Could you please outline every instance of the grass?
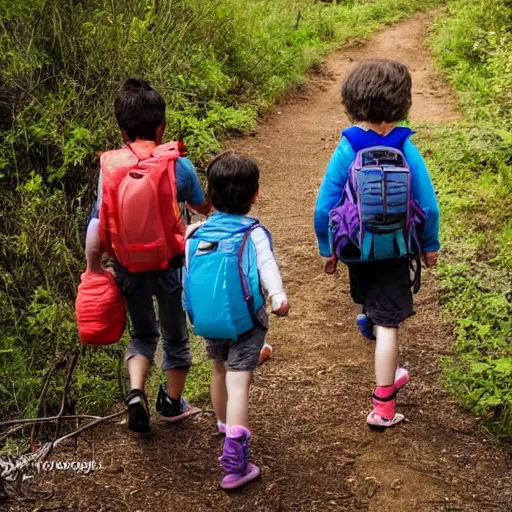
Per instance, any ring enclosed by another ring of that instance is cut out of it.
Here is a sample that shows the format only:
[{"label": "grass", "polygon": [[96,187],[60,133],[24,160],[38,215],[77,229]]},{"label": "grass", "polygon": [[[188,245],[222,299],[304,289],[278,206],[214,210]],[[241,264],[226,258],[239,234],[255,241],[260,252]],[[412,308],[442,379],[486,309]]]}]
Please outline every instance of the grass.
[{"label": "grass", "polygon": [[512,24],[512,6],[504,0],[494,2],[459,0],[447,1],[447,9],[436,22],[430,42],[439,63],[458,95],[465,120],[439,127],[425,126],[421,129],[420,145],[426,156],[438,192],[442,215],[442,234],[443,252],[438,272],[443,286],[441,296],[445,317],[454,327],[455,356],[443,358],[445,385],[464,407],[481,417],[484,425],[503,446],[510,446],[512,439],[512,260],[512,206],[509,199],[512,191],[512,146],[510,112],[512,97],[510,86],[512,74],[512,46],[509,41]]}]

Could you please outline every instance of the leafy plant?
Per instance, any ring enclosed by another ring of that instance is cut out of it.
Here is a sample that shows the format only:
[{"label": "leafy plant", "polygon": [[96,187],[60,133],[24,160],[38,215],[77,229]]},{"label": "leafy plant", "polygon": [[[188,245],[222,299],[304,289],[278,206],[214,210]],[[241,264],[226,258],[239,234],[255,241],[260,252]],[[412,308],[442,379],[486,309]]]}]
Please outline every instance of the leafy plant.
[{"label": "leafy plant", "polygon": [[460,98],[466,121],[441,127],[425,127],[422,143],[438,190],[443,216],[443,234],[444,258],[439,273],[443,284],[442,299],[447,316],[454,326],[456,356],[444,359],[446,384],[463,405],[482,417],[489,430],[505,443],[512,440],[512,289],[511,229],[512,207],[509,199],[512,191],[511,169],[512,161],[512,147],[510,111],[512,104],[511,76],[512,70],[512,48],[510,36],[512,25],[512,4],[507,0],[448,0],[448,11],[437,20],[431,42],[436,56]]}]

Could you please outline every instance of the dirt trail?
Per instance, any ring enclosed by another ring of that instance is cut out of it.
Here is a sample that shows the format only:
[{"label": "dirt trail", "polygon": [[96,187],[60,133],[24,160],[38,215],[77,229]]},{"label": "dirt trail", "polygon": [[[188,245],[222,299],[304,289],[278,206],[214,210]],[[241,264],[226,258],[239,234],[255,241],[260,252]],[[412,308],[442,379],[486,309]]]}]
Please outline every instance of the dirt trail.
[{"label": "dirt trail", "polygon": [[363,340],[353,324],[357,310],[350,300],[345,272],[334,278],[322,274],[312,223],[315,196],[327,163],[339,137],[340,129],[348,124],[339,102],[339,84],[349,69],[359,60],[375,57],[397,58],[411,67],[414,83],[413,122],[440,122],[458,117],[450,91],[437,76],[423,42],[432,16],[422,14],[377,35],[372,41],[336,53],[327,60],[324,73],[314,78],[305,96],[276,109],[254,136],[231,142],[232,147],[257,159],[262,169],[261,197],[256,213],[271,230],[293,308],[289,319],[273,321],[269,339],[276,349],[274,359],[257,372],[251,402],[254,455],[262,468],[263,479],[232,496],[218,490],[219,471],[215,460],[222,441],[214,435],[214,418],[207,413],[174,428],[156,422],[152,439],[144,441],[128,435],[123,426],[110,427],[80,440],[77,453],[66,455],[75,460],[99,459],[105,468],[89,477],[55,472],[34,482],[33,490],[53,489],[54,494],[43,501],[42,495],[12,504],[10,510],[131,511],[197,511],[210,510],[295,511],[361,510],[376,511],[504,511],[512,509],[512,480],[503,455],[488,444],[475,419],[462,413],[441,388],[436,358],[450,350],[449,333],[440,325],[435,281],[428,277],[416,301],[417,314],[401,331],[401,361],[411,372],[411,382],[400,395],[399,406],[409,422],[380,434],[368,430],[365,423],[373,384],[371,344]]}]

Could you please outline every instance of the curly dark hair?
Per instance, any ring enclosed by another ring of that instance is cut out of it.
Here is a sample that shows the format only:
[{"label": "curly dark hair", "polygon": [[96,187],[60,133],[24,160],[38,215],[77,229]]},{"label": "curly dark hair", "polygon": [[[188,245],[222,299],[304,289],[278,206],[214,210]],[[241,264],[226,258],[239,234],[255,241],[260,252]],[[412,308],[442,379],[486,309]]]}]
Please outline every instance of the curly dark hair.
[{"label": "curly dark hair", "polygon": [[208,195],[215,209],[222,212],[233,214],[244,215],[248,213],[252,205],[252,201],[259,189],[259,169],[256,163],[250,158],[238,155],[230,149],[217,155],[209,164],[206,172],[208,183]]},{"label": "curly dark hair", "polygon": [[356,122],[370,122],[377,123],[386,122],[390,123],[405,120],[407,116],[412,103],[412,78],[406,66],[394,60],[383,59],[362,62],[345,78],[341,91],[343,104],[349,117]]}]

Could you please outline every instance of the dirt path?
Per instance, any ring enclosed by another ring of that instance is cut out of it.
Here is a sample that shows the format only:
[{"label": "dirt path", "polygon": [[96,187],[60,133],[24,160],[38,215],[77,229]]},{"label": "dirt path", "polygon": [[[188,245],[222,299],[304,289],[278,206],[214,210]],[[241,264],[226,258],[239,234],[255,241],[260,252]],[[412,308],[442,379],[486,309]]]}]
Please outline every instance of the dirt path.
[{"label": "dirt path", "polygon": [[512,480],[503,455],[488,444],[475,419],[463,414],[440,387],[436,358],[451,349],[448,333],[440,326],[435,282],[428,278],[416,301],[417,314],[401,331],[401,361],[411,371],[411,382],[401,394],[399,403],[409,422],[383,433],[373,433],[365,425],[373,383],[372,346],[360,337],[353,322],[357,311],[349,298],[346,274],[328,278],[322,273],[312,223],[316,193],[329,158],[339,138],[340,129],[348,124],[339,103],[339,83],[355,61],[372,57],[393,57],[405,62],[413,72],[414,90],[413,122],[435,122],[457,118],[450,92],[436,75],[423,42],[432,17],[423,14],[379,34],[368,44],[358,45],[329,57],[323,74],[315,78],[305,96],[277,109],[255,136],[232,142],[231,146],[257,159],[262,169],[261,199],[256,212],[271,231],[293,308],[289,319],[273,321],[269,340],[276,349],[273,360],[257,372],[251,403],[254,453],[263,470],[263,480],[232,496],[218,490],[219,472],[215,459],[222,441],[214,435],[213,416],[204,414],[182,426],[170,427],[156,422],[152,439],[140,440],[127,434],[122,426],[112,427],[80,440],[77,453],[66,457],[77,460],[100,459],[105,469],[89,477],[55,472],[34,482],[34,490],[53,489],[54,494],[43,501],[42,495],[12,504],[10,510],[69,511],[294,511],[362,510],[375,511],[504,511],[512,509]]}]

